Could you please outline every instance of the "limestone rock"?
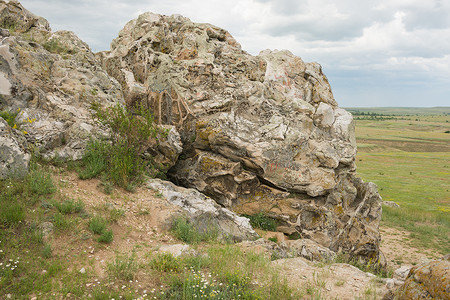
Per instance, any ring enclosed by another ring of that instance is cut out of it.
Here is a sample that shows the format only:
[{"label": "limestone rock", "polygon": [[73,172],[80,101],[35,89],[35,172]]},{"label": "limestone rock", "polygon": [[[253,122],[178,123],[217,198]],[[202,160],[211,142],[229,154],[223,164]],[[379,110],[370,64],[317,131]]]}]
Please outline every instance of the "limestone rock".
[{"label": "limestone rock", "polygon": [[335,253],[329,249],[324,247],[313,241],[309,239],[299,239],[297,240],[289,240],[285,243],[287,248],[287,252],[293,254],[294,257],[298,257],[300,256],[305,258],[311,261],[333,261],[336,257],[336,253]]},{"label": "limestone rock", "polygon": [[271,241],[262,238],[252,241],[244,241],[237,244],[242,251],[246,252],[250,252],[259,254],[271,259],[272,260],[280,259],[290,257],[290,253],[282,247]]},{"label": "limestone rock", "polygon": [[143,101],[152,109],[159,124],[176,126],[183,143],[183,152],[174,167],[170,169],[169,176],[175,183],[194,188],[211,197],[223,206],[241,213],[256,213],[264,211],[301,235],[335,251],[349,252],[368,261],[383,261],[379,249],[380,237],[378,227],[381,217],[381,199],[374,185],[365,183],[355,177],[355,164],[356,146],[352,115],[338,107],[326,77],[318,63],[306,63],[288,51],[262,51],[257,57],[246,53],[227,31],[209,24],[198,24],[178,15],[164,16],[146,12],[134,20],[128,22],[111,45],[111,51],[97,54],[108,73],[119,81],[129,103]]},{"label": "limestone rock", "polygon": [[90,135],[101,136],[106,134],[93,120],[90,113],[90,103],[95,100],[106,106],[124,102],[120,84],[103,70],[88,45],[79,39],[74,33],[67,31],[52,32],[47,21],[30,13],[18,1],[0,1],[0,22],[2,26],[0,48],[0,110],[14,112],[21,108],[20,114],[16,118],[16,122],[29,142],[35,145],[45,157],[59,156],[65,158],[80,159]]},{"label": "limestone rock", "polygon": [[407,277],[412,267],[413,266],[402,265],[404,266],[402,266],[394,271],[394,278],[397,279],[405,281]]},{"label": "limestone rock", "polygon": [[10,176],[15,177],[23,177],[27,172],[29,163],[31,156],[25,151],[26,147],[26,140],[18,131],[11,128],[5,120],[0,117],[0,180]]},{"label": "limestone rock", "polygon": [[399,299],[411,300],[416,299],[450,299],[450,260],[446,259],[428,262],[413,267],[410,271],[403,286],[401,286],[398,293]]},{"label": "limestone rock", "polygon": [[204,231],[211,229],[211,225],[219,230],[219,234],[224,238],[231,238],[236,241],[239,241],[256,238],[257,234],[252,228],[248,219],[244,217],[240,217],[231,211],[218,205],[215,201],[194,189],[188,189],[177,186],[170,182],[157,179],[151,179],[147,181],[147,187],[160,192],[167,201],[182,208],[185,212],[190,220],[198,227],[200,231]]},{"label": "limestone rock", "polygon": [[162,253],[168,253],[176,257],[180,256],[184,254],[190,254],[193,250],[190,249],[189,245],[185,244],[176,244],[172,245],[164,245],[159,248],[158,251]]}]

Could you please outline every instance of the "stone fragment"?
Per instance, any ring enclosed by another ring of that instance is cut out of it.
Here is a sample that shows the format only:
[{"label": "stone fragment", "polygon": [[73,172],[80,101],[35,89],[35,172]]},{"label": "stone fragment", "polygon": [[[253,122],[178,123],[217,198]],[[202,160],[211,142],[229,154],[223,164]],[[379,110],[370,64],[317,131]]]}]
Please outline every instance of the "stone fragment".
[{"label": "stone fragment", "polygon": [[256,238],[257,234],[250,225],[249,220],[244,217],[240,217],[231,211],[218,205],[215,201],[194,189],[188,189],[177,186],[170,182],[157,179],[149,179],[146,184],[148,188],[159,191],[166,200],[182,209],[195,226],[201,231],[205,232],[212,229],[217,228],[219,236],[226,239],[230,238],[235,241],[239,241]]}]

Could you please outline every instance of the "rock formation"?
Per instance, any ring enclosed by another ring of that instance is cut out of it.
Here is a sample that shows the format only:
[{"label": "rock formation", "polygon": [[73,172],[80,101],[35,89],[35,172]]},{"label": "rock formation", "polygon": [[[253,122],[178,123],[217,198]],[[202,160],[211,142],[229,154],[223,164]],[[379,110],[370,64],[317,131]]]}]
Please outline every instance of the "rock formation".
[{"label": "rock formation", "polygon": [[262,211],[279,220],[281,227],[288,232],[296,232],[305,238],[309,238],[334,251],[345,251],[371,262],[384,261],[379,251],[380,237],[378,227],[381,216],[381,199],[374,184],[366,183],[354,176],[356,148],[352,115],[338,107],[326,77],[317,63],[306,63],[287,51],[263,51],[257,57],[246,53],[228,32],[212,25],[195,23],[179,15],[168,16],[146,13],[127,23],[111,45],[111,51],[97,54],[107,72],[119,81],[127,103],[144,102],[152,109],[159,124],[176,126],[183,142],[183,154],[169,174],[175,183],[194,188],[216,200],[221,205],[239,212],[251,214]]},{"label": "rock formation", "polygon": [[398,292],[398,299],[406,300],[417,299],[450,299],[450,255],[447,255],[440,260],[432,261],[415,266],[411,269],[404,284],[400,288]]},{"label": "rock formation", "polygon": [[173,183],[156,179],[151,179],[147,181],[147,186],[151,189],[158,191],[161,195],[171,203],[179,207],[185,212],[192,223],[202,232],[207,232],[211,230],[216,230],[220,238],[238,241],[254,239],[258,236],[251,226],[249,220],[244,217],[240,217],[231,211],[218,205],[215,201],[194,189],[188,189],[174,185]]},{"label": "rock formation", "polygon": [[29,143],[38,148],[45,157],[58,156],[71,159],[79,159],[90,136],[101,134],[101,129],[95,123],[89,110],[91,102],[95,100],[106,106],[124,102],[120,85],[103,70],[86,43],[80,40],[74,33],[67,31],[52,32],[48,22],[28,11],[17,1],[0,1],[1,40],[0,45],[0,110],[14,112],[21,109],[16,121]]}]

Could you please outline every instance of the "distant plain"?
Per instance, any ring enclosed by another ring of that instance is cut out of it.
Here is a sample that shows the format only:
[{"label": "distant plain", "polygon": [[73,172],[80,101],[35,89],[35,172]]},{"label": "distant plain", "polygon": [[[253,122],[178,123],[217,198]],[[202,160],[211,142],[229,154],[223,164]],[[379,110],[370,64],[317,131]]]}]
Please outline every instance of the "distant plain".
[{"label": "distant plain", "polygon": [[380,193],[384,201],[393,201],[400,205],[400,209],[387,206],[383,206],[382,226],[395,228],[408,232],[408,238],[405,242],[420,249],[429,250],[438,255],[450,253],[450,107],[441,107],[439,108],[347,108],[354,116],[356,127],[356,137],[358,146],[357,163],[357,174],[366,181],[371,181],[377,184]]}]

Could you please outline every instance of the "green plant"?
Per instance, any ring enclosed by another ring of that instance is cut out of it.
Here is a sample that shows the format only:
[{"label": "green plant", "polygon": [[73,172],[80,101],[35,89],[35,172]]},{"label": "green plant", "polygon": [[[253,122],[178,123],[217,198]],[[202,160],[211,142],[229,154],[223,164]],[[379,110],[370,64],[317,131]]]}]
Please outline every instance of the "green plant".
[{"label": "green plant", "polygon": [[42,257],[47,259],[51,257],[52,253],[52,250],[50,244],[45,244],[42,250]]},{"label": "green plant", "polygon": [[8,199],[4,199],[2,196],[3,199],[1,199],[0,204],[0,224],[2,224],[7,227],[11,227],[16,225],[24,221],[25,215],[25,210],[22,204],[17,202],[13,202]]},{"label": "green plant", "polygon": [[[195,224],[190,221],[184,216],[179,216],[174,218],[172,222],[171,230],[175,236],[177,238],[187,243],[191,244],[195,244],[204,241],[213,241],[217,239],[218,235],[218,230],[214,224],[207,222],[205,222],[209,224]],[[205,228],[202,230],[199,228],[201,227]]]},{"label": "green plant", "polygon": [[142,159],[142,154],[148,149],[150,141],[156,139],[160,131],[155,127],[152,115],[149,110],[140,105],[133,108],[127,109],[120,105],[103,109],[100,104],[95,102],[91,104],[94,112],[93,116],[99,123],[108,127],[111,129],[111,144],[105,141],[93,142],[91,143],[83,160],[84,166],[84,170],[80,174],[84,177],[91,176],[95,176],[104,171],[107,179],[120,186],[129,190],[133,190],[136,183],[141,181],[144,174],[150,172],[154,167],[150,161]]},{"label": "green plant", "polygon": [[56,202],[54,205],[58,211],[64,214],[78,213],[82,212],[84,208],[84,204],[81,200],[75,201],[72,199],[69,199],[65,200],[61,203]]},{"label": "green plant", "polygon": [[37,195],[44,195],[51,194],[56,192],[56,187],[52,179],[51,174],[42,167],[34,163],[30,166],[30,170],[26,178],[26,182],[27,182],[31,192]]},{"label": "green plant", "polygon": [[278,238],[276,237],[269,237],[268,240],[273,242],[276,243],[278,242]]},{"label": "green plant", "polygon": [[180,270],[182,265],[181,260],[169,253],[158,253],[156,256],[151,259],[150,263],[150,267],[161,272],[176,272]]},{"label": "green plant", "polygon": [[107,167],[107,156],[110,150],[110,146],[107,142],[103,141],[95,140],[90,140],[87,145],[85,153],[82,159],[82,163],[83,167],[79,172],[79,179],[88,179],[93,178],[97,176],[103,172]]},{"label": "green plant", "polygon": [[113,240],[113,234],[112,230],[104,230],[101,234],[99,238],[98,239],[99,242],[106,243],[111,243]]},{"label": "green plant", "polygon": [[101,235],[106,230],[107,226],[107,222],[103,217],[99,216],[95,216],[90,220],[89,224],[89,228],[93,233]]},{"label": "green plant", "polygon": [[113,262],[107,264],[107,270],[109,275],[113,278],[124,280],[133,280],[135,274],[138,268],[138,264],[135,260],[135,252],[130,255],[125,255],[127,254],[121,255],[117,254]]},{"label": "green plant", "polygon": [[119,220],[119,218],[125,215],[125,211],[122,209],[118,209],[114,208],[109,211],[110,218],[109,216],[109,218],[110,222],[115,223]]},{"label": "green plant", "polygon": [[13,128],[17,128],[18,126],[15,122],[15,120],[20,111],[20,109],[16,112],[11,112],[13,113],[6,111],[0,111],[0,117],[4,119],[8,124],[9,126]]},{"label": "green plant", "polygon": [[53,215],[53,222],[52,222],[56,229],[63,230],[68,229],[70,224],[69,222],[64,216],[64,215],[59,212],[57,212],[57,213]]},{"label": "green plant", "polygon": [[277,224],[275,220],[269,217],[262,212],[260,212],[254,215],[248,215],[244,214],[243,216],[249,218],[250,222],[253,227],[268,231],[276,231]]}]

